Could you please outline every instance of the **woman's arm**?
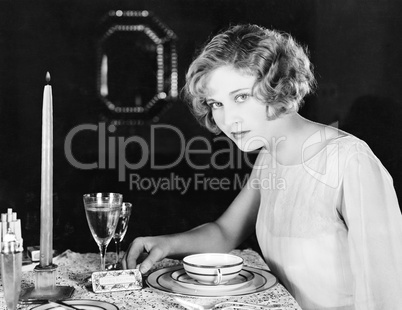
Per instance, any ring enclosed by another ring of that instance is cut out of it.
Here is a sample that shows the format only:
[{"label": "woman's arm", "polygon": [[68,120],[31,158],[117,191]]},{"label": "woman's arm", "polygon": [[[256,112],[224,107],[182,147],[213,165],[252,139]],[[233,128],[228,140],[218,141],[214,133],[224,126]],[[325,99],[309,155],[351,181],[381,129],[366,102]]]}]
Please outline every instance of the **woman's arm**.
[{"label": "woman's arm", "polygon": [[256,172],[254,168],[246,185],[241,191],[225,212],[216,221],[204,224],[186,232],[176,234],[153,237],[140,237],[135,239],[130,245],[123,259],[123,268],[135,268],[137,264],[138,259],[143,252],[150,253],[141,264],[140,269],[142,273],[146,272],[152,267],[154,263],[166,257],[182,257],[191,253],[208,252],[227,252],[234,248],[247,238],[254,230],[260,199],[260,194],[259,190],[252,181],[256,176]]},{"label": "woman's arm", "polygon": [[379,161],[365,145],[358,145],[357,151],[350,156],[343,181],[344,191],[344,201],[341,212],[348,228],[348,239],[351,269],[354,277],[355,293],[355,308],[367,310],[376,309],[396,309],[402,306],[402,299],[401,295],[402,287],[402,218],[391,177]]}]

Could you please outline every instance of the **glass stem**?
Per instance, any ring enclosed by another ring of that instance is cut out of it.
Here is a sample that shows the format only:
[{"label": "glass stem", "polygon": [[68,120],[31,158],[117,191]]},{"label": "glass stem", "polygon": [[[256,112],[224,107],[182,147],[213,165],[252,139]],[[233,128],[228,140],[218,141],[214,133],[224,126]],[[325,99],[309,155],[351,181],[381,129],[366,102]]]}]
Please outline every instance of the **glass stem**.
[{"label": "glass stem", "polygon": [[120,261],[120,257],[121,245],[120,238],[115,238],[116,255],[116,266],[118,265]]},{"label": "glass stem", "polygon": [[104,271],[105,269],[105,258],[107,246],[108,245],[102,244],[100,245],[99,246],[101,262],[101,271]]}]

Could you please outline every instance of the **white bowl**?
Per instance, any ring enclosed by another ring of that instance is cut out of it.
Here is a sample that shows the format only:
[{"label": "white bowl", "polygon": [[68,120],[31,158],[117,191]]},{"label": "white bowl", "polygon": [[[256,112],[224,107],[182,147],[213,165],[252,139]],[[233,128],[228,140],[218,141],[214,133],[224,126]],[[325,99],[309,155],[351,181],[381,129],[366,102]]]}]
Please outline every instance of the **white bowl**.
[{"label": "white bowl", "polygon": [[222,253],[203,253],[201,254],[197,254],[186,256],[183,260],[183,267],[188,275],[200,283],[210,285],[217,285],[226,283],[237,276],[242,269],[243,265],[243,259],[240,257],[235,255]]}]

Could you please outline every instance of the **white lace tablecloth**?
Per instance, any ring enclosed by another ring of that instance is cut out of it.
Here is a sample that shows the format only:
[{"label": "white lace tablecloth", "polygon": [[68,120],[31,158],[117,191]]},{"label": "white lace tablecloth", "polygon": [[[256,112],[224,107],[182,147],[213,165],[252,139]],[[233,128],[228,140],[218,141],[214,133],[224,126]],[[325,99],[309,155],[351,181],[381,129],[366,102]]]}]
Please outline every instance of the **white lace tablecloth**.
[{"label": "white lace tablecloth", "polygon": [[[94,293],[86,288],[84,284],[87,277],[99,267],[99,254],[93,253],[81,254],[68,250],[63,253],[52,260],[58,266],[57,271],[57,285],[64,286],[73,286],[75,289],[72,299],[91,299],[105,301],[109,302],[118,306],[120,310],[137,309],[148,310],[146,309],[159,310],[163,310],[174,309],[183,310],[184,308],[178,305],[173,298],[172,294],[162,292],[146,287],[140,290],[136,290],[107,293]],[[273,287],[265,291],[244,296],[227,298],[211,298],[183,297],[183,298],[204,306],[209,306],[221,301],[228,300],[259,304],[281,304],[284,309],[292,309],[301,310],[296,301],[282,285],[279,283]],[[266,264],[256,252],[251,250],[235,250],[231,252],[244,258],[245,265],[260,268],[268,269]],[[34,279],[33,268],[38,264],[32,264],[23,267],[22,289],[34,286]],[[181,262],[177,260],[165,259],[153,268],[158,268],[176,265]],[[3,294],[3,290],[0,286],[0,309],[6,309]],[[17,309],[31,309],[35,305],[19,305]]]}]

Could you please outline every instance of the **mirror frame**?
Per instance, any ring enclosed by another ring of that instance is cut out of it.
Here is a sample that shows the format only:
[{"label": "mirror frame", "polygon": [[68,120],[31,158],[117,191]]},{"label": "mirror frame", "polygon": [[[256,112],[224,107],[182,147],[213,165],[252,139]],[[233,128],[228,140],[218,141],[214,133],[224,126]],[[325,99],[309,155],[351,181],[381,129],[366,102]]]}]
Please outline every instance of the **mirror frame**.
[{"label": "mirror frame", "polygon": [[[174,32],[165,25],[150,11],[127,11],[117,10],[115,11],[110,11],[103,21],[101,35],[97,45],[97,94],[101,101],[111,113],[112,123],[117,124],[143,124],[148,121],[157,122],[161,113],[169,107],[171,102],[177,99],[178,95],[178,69],[176,43],[177,37]],[[109,70],[108,66],[107,53],[105,49],[108,40],[119,32],[132,33],[136,35],[140,32],[146,35],[155,46],[156,56],[156,87],[154,96],[148,101],[143,103],[139,106],[119,106],[108,97],[108,74]]]}]

